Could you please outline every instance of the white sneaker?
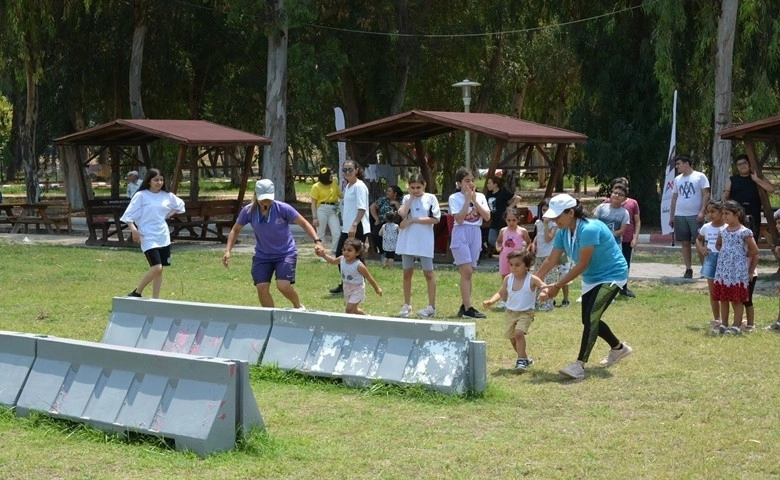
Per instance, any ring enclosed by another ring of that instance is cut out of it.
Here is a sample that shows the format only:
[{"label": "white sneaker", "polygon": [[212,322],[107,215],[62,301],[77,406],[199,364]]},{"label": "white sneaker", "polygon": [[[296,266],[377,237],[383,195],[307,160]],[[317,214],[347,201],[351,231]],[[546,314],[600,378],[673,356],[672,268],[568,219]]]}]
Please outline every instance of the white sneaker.
[{"label": "white sneaker", "polygon": [[506,304],[504,300],[498,302],[495,307],[498,310],[505,310],[506,308]]},{"label": "white sneaker", "polygon": [[600,365],[605,367],[610,366],[622,359],[630,355],[633,351],[631,347],[627,344],[623,343],[623,348],[616,350],[610,349],[607,356],[600,361]]},{"label": "white sneaker", "polygon": [[575,361],[564,367],[559,370],[560,374],[569,378],[577,380],[581,380],[585,378],[584,368],[581,362]]},{"label": "white sneaker", "polygon": [[432,317],[436,315],[436,309],[429,305],[423,309],[418,311],[417,314],[420,318],[428,318]]},{"label": "white sneaker", "polygon": [[399,317],[404,318],[408,318],[411,313],[412,309],[411,305],[405,304],[404,304],[401,309],[397,315]]}]

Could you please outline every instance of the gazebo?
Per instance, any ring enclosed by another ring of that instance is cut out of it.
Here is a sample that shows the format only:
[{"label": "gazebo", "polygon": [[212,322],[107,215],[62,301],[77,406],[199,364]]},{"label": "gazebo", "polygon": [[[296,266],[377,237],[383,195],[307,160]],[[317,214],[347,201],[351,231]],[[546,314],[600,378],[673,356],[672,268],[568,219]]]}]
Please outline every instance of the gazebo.
[{"label": "gazebo", "polygon": [[[780,115],[724,129],[720,133],[721,139],[744,142],[752,171],[761,177],[764,162],[773,150],[780,156]],[[778,233],[773,217],[773,210],[767,194],[762,188],[758,189],[762,205],[762,210],[767,220],[766,230],[771,240],[771,246],[776,245],[778,238]],[[760,162],[757,154],[755,142],[766,142],[766,148]]]},{"label": "gazebo", "polygon": [[[192,189],[187,202],[187,214],[172,221],[172,238],[226,241],[222,230],[234,221],[242,205],[256,146],[263,146],[271,143],[269,138],[201,120],[141,119],[119,119],[55,139],[67,164],[78,165],[78,171],[70,177],[79,182],[89,233],[87,244],[96,245],[125,244],[129,242],[123,233],[120,218],[130,199],[120,197],[121,168],[152,167],[149,145],[161,138],[179,145],[174,175],[170,183],[170,191],[177,192],[184,168],[190,170],[192,181],[197,183],[199,176],[198,160],[204,156],[216,153],[226,154],[228,149],[244,149],[243,156],[236,164],[242,169],[238,198],[229,200],[201,200],[192,197]],[[94,198],[86,167],[93,159],[108,152],[111,169],[111,196],[107,198]],[[97,147],[86,157],[86,147]],[[197,151],[192,155],[187,154],[192,151]]]},{"label": "gazebo", "polygon": [[[535,151],[540,153],[552,168],[552,174],[547,183],[545,196],[550,196],[555,185],[562,175],[565,152],[568,145],[584,143],[587,139],[585,135],[572,131],[498,114],[414,110],[330,133],[326,137],[333,141],[338,141],[375,144],[374,153],[383,146],[394,149],[404,156],[409,156],[394,144],[401,143],[414,143],[415,158],[410,159],[419,166],[427,183],[431,184],[431,171],[426,161],[422,141],[432,137],[456,131],[465,131],[486,136],[495,140],[495,146],[493,150],[487,175],[491,177],[497,168],[506,168],[518,158],[525,157],[527,162]],[[554,160],[550,159],[543,147],[548,144],[556,144],[557,148]],[[504,149],[508,143],[518,144],[519,148],[502,159]]]}]

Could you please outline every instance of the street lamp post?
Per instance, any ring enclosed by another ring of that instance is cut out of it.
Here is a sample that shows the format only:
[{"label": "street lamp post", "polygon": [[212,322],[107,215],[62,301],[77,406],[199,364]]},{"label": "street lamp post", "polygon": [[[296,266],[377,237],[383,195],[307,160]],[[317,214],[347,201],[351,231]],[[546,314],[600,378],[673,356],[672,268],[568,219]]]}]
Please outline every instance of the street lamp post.
[{"label": "street lamp post", "polygon": [[[462,97],[464,106],[464,110],[467,114],[470,112],[471,94],[471,87],[476,87],[481,85],[480,83],[471,81],[467,79],[463,80],[463,81],[452,84],[452,87],[458,87],[462,88]],[[470,169],[470,132],[466,130],[465,132],[465,167]]]}]

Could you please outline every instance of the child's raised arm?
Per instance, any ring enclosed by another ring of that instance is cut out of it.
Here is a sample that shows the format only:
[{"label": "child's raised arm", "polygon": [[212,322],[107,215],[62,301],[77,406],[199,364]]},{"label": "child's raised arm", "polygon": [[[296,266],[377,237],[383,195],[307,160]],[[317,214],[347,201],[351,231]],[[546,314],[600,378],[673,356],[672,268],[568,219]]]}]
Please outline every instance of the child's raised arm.
[{"label": "child's raised arm", "polygon": [[[326,260],[329,264],[336,264],[340,263],[342,257],[341,256],[337,257],[334,257],[329,254],[323,249],[317,254]],[[321,253],[321,255],[318,254]]]}]

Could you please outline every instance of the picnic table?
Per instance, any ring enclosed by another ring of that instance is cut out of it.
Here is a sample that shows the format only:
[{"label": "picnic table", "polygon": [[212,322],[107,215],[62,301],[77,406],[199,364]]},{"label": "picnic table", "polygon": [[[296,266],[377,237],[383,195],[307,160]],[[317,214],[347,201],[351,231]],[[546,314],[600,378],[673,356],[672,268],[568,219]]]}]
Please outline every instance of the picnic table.
[{"label": "picnic table", "polygon": [[5,214],[0,216],[0,224],[6,224],[11,225],[11,233],[28,233],[29,227],[34,225],[36,233],[40,233],[42,228],[49,234],[60,233],[66,229],[68,233],[72,233],[71,213],[70,204],[66,202],[50,202],[46,203],[0,204],[0,210]]}]

